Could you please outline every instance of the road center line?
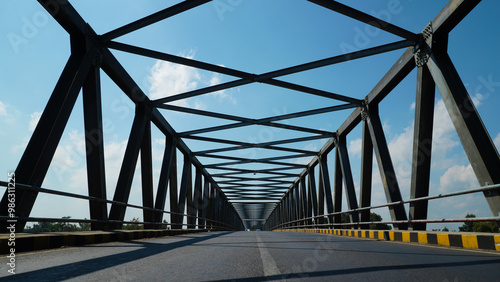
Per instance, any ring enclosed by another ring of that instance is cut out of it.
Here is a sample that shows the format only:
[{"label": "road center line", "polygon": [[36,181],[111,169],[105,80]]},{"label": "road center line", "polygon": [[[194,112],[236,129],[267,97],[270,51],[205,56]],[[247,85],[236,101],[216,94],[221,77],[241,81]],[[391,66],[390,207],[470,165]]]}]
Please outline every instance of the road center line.
[{"label": "road center line", "polygon": [[264,276],[268,276],[279,275],[281,274],[276,264],[276,263],[268,251],[265,247],[259,235],[256,235],[257,243],[261,258],[263,266],[264,274]]}]

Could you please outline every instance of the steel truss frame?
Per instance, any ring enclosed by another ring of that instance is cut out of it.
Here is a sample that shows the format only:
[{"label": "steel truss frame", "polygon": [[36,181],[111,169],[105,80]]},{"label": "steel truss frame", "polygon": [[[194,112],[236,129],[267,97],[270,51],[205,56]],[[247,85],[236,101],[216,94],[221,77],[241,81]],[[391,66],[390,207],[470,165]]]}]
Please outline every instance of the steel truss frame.
[{"label": "steel truss frame", "polygon": [[[172,228],[182,228],[185,216],[188,228],[201,228],[243,230],[250,223],[261,222],[264,229],[291,228],[300,226],[337,225],[341,222],[343,187],[346,195],[351,225],[370,220],[373,153],[378,164],[392,221],[397,229],[424,230],[426,226],[429,185],[435,88],[437,86],[481,186],[500,184],[500,157],[447,53],[448,34],[481,0],[452,0],[421,33],[414,33],[332,0],[308,0],[318,5],[401,37],[401,41],[261,74],[255,74],[113,41],[121,36],[210,2],[210,0],[187,0],[102,35],[97,35],[66,0],[37,0],[69,34],[71,39],[71,55],[64,69],[16,170],[16,182],[23,188],[16,190],[18,231],[22,231],[27,221],[34,221],[30,214],[39,192],[58,193],[41,187],[78,95],[82,89],[87,160],[88,196],[71,195],[89,200],[92,230],[119,229],[123,223],[129,197],[137,161],[141,162],[142,205],[145,228],[161,228],[164,212],[171,213]],[[252,83],[261,83],[339,101],[338,105],[260,119],[254,119],[170,105],[171,102]],[[411,185],[411,204],[407,215],[378,111],[378,104],[418,65],[415,123]],[[111,49],[232,76],[236,80],[151,101],[113,55]],[[404,52],[388,72],[363,100],[283,81],[279,77],[405,48]],[[101,68],[135,105],[135,115],[113,199],[109,201],[106,194],[100,77]],[[261,143],[252,143],[204,137],[199,134],[243,127],[253,125],[275,127],[303,133],[309,136]],[[177,133],[161,114],[160,109],[227,120],[229,124]],[[281,123],[286,120],[349,109],[355,109],[337,131],[333,132]],[[356,195],[346,141],[347,136],[358,124],[362,124],[361,192]],[[164,136],[166,143],[157,192],[154,200],[151,137],[152,126],[157,127]],[[249,148],[258,148],[289,153],[284,156],[253,159],[235,157],[219,154]],[[500,190],[496,188],[483,190],[494,218],[500,215]],[[230,145],[222,148],[193,152],[183,142],[187,139]],[[326,138],[328,143],[318,152],[295,149],[289,144]],[[8,197],[6,192],[0,204],[1,226],[6,231]],[[250,163],[272,164],[272,169],[252,170],[233,167]],[[177,149],[184,155],[181,184],[177,183]],[[334,179],[330,180],[328,155],[332,150],[335,158]],[[293,164],[284,160],[308,157],[312,159],[307,165]],[[200,156],[220,161],[213,164],[201,164]],[[171,207],[165,208],[167,193]],[[226,172],[209,174],[210,169]],[[251,178],[247,174],[260,175]]]}]

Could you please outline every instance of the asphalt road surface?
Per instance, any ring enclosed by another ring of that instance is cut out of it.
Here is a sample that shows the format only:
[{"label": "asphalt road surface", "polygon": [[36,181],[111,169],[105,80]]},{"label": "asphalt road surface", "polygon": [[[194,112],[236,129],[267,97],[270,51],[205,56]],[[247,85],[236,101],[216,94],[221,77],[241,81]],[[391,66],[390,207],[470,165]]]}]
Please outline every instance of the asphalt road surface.
[{"label": "asphalt road surface", "polygon": [[165,281],[264,281],[268,280],[357,281],[500,281],[500,254],[440,248],[357,238],[341,237],[307,233],[279,232],[219,232],[123,242],[119,242],[75,248],[67,248],[16,255],[16,275],[8,274],[5,256],[0,266],[0,279],[11,281]]}]

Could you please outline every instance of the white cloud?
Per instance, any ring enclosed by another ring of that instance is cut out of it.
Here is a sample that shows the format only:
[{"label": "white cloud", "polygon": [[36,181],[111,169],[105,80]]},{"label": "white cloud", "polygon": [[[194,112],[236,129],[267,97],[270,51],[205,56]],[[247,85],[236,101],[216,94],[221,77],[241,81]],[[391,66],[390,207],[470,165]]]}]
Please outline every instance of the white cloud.
[{"label": "white cloud", "polygon": [[350,157],[355,157],[353,156],[361,157],[362,144],[362,140],[361,138],[357,138],[359,139],[351,140],[349,143],[348,150]]},{"label": "white cloud", "polygon": [[[452,149],[460,144],[457,136],[456,131],[448,112],[444,103],[441,99],[435,104],[434,120],[433,143],[433,155],[440,152],[443,153],[447,153]],[[476,107],[480,106],[485,97],[479,93],[472,97],[471,98]]]},{"label": "white cloud", "polygon": [[496,146],[497,150],[499,150],[500,152],[500,133],[498,133],[496,137],[494,139],[494,143]]},{"label": "white cloud", "polygon": [[475,107],[476,107],[480,106],[485,99],[484,95],[480,94],[481,93],[476,93],[476,95],[475,96],[471,98],[473,103],[474,103]]},{"label": "white cloud", "polygon": [[[221,90],[211,93],[210,95],[217,97],[219,100],[219,102],[224,99],[226,99],[234,104],[236,104],[236,100],[230,95],[228,94],[226,90]],[[221,75],[218,73],[213,73],[213,75],[210,80],[209,82],[209,86],[212,86],[217,85],[221,83]]]},{"label": "white cloud", "polygon": [[390,141],[388,145],[393,162],[396,164],[411,162],[412,155],[413,139],[413,126],[409,126],[404,129],[403,133],[397,135]]},{"label": "white cloud", "polygon": [[42,114],[42,112],[35,112],[31,114],[31,118],[29,122],[29,130],[33,132],[36,127],[36,125],[37,125]]},{"label": "white cloud", "polygon": [[[298,158],[291,162],[295,164],[307,164],[311,161],[311,157],[301,157],[303,158]],[[318,146],[314,143],[310,143],[303,147],[303,150],[314,151],[315,151],[319,150]]]},{"label": "white cloud", "polygon": [[[201,77],[197,70],[193,68],[178,64],[175,64],[158,60],[151,70],[151,75],[148,79],[148,81],[151,85],[149,92],[151,99],[163,98],[193,90],[197,88],[200,81]],[[183,106],[187,106],[189,104],[184,100],[179,100],[175,104]],[[192,51],[186,58],[193,58],[194,56]]]},{"label": "white cloud", "polygon": [[[150,84],[149,95],[151,99],[156,99],[163,98],[191,91],[200,87],[213,86],[222,83],[222,76],[218,73],[212,73],[211,77],[201,75],[197,69],[183,65],[158,60],[151,69],[151,74],[147,79],[149,84]],[[185,107],[193,107],[199,109],[205,109],[208,107],[204,103],[196,99],[195,98],[193,104],[186,99],[173,102],[171,103],[173,104]],[[236,104],[236,100],[225,90],[221,90],[208,94],[207,96],[217,98],[219,102],[224,100]],[[194,59],[194,51],[190,51],[185,57],[189,59]]]},{"label": "white cloud", "polygon": [[388,145],[391,156],[395,170],[400,186],[401,191],[404,197],[409,195],[409,189],[411,176],[412,162],[413,140],[413,126],[409,126],[404,129],[403,133],[397,135],[390,141]]},{"label": "white cloud", "polygon": [[450,152],[456,147],[460,145],[460,143],[453,124],[446,108],[443,101],[439,100],[435,105],[434,120],[433,134],[432,149],[433,168],[446,169],[457,162],[446,156]]},{"label": "white cloud", "polygon": [[0,116],[8,116],[7,111],[7,107],[1,100],[0,102]]},{"label": "white cloud", "polygon": [[1,101],[0,102],[0,117],[2,117],[2,123],[4,124],[6,123],[10,125],[15,125],[16,119],[13,117],[15,116],[19,116],[19,113],[17,109],[16,108],[6,104]]},{"label": "white cloud", "polygon": [[[70,180],[75,177],[78,178],[77,172],[82,171],[81,168],[85,168],[86,154],[84,143],[84,134],[80,133],[76,130],[74,130],[69,133],[69,137],[61,141],[57,148],[52,161],[49,171],[52,171],[56,176],[59,183],[72,183]],[[73,186],[70,188],[75,188],[75,185],[65,185],[68,186]],[[85,183],[83,183],[81,187],[85,187]]]},{"label": "white cloud", "polygon": [[467,166],[456,165],[449,168],[440,178],[440,186],[439,191],[442,193],[462,190],[474,188],[477,188],[479,184],[472,168],[470,164]]},{"label": "white cloud", "polygon": [[[106,144],[104,149],[106,170],[106,177],[108,189],[109,191],[110,185],[116,186],[116,182],[118,178],[119,173],[127,144],[127,140],[119,142],[114,142]],[[112,189],[114,190],[114,186]]]}]

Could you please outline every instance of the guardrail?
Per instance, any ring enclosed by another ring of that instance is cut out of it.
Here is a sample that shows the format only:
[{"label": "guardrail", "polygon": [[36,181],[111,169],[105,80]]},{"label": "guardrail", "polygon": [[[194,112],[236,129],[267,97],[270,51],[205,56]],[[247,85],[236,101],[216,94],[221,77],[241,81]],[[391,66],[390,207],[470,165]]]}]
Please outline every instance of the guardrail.
[{"label": "guardrail", "polygon": [[[189,228],[194,228],[211,230],[230,231],[235,230],[233,226],[224,223],[216,220],[174,212],[145,207],[141,206],[117,201],[101,199],[84,195],[60,191],[53,190],[45,188],[29,186],[24,184],[16,183],[15,185],[16,189],[19,189],[35,191],[39,193],[43,193],[97,202],[109,204],[115,204],[121,206],[150,211],[182,217],[200,219],[211,224],[205,224],[171,223],[145,222],[146,221],[129,221],[107,220],[78,219],[68,218],[49,218],[27,217],[18,217],[0,216],[0,220],[14,220],[30,222],[57,222],[80,223],[107,223],[130,224],[148,225],[165,227],[163,226],[185,226]],[[8,187],[9,183],[4,181],[0,181],[0,186]]]},{"label": "guardrail", "polygon": [[[336,215],[349,214],[369,210],[416,202],[434,200],[481,192],[492,191],[500,191],[500,184],[481,186],[476,189],[465,190],[461,191],[430,196],[394,202],[386,204],[360,208],[339,212],[309,217],[297,220],[290,221],[274,226],[269,230],[284,229],[311,228],[340,227],[349,226],[352,228],[362,229],[361,226],[376,224],[401,224],[424,223],[444,223],[448,222],[452,223],[469,222],[487,222],[496,221],[500,222],[500,217],[463,218],[461,219],[443,219],[407,220],[379,221],[370,221],[345,223],[335,222],[330,222],[332,217]],[[307,222],[317,221],[315,220],[320,219],[328,221],[328,223],[320,223],[308,224]]]}]

